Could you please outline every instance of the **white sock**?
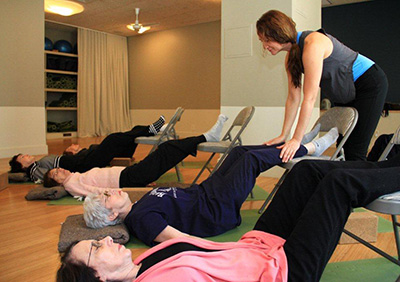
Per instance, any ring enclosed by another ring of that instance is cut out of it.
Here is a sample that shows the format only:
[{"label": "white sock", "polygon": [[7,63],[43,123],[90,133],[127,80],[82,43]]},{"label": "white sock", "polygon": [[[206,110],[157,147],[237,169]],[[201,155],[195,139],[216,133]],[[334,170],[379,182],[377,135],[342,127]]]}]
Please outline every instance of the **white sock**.
[{"label": "white sock", "polygon": [[311,142],[315,145],[315,150],[314,154],[311,155],[315,156],[319,156],[334,143],[337,139],[339,135],[337,127],[334,127],[327,133],[323,136]]},{"label": "white sock", "polygon": [[301,142],[303,145],[308,143],[312,141],[319,132],[320,130],[321,125],[319,122],[311,131],[305,134]]},{"label": "white sock", "polygon": [[228,120],[228,117],[222,114],[220,114],[217,121],[213,127],[207,132],[203,134],[208,142],[216,142],[220,141],[222,131],[224,123]]},{"label": "white sock", "polygon": [[163,132],[165,130],[169,123],[165,123],[167,124],[162,125],[162,127],[161,127],[159,132]]}]

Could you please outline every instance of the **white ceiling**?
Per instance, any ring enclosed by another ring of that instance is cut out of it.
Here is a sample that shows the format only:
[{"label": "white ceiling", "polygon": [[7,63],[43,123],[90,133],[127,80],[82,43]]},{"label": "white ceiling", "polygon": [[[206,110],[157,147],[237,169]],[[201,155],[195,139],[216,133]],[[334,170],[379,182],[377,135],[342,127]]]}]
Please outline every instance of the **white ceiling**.
[{"label": "white ceiling", "polygon": [[[68,17],[45,13],[45,19],[48,20],[91,29],[124,36],[133,36],[138,34],[134,31],[130,30],[125,25],[135,22],[135,7],[140,8],[139,22],[143,24],[150,23],[159,23],[146,33],[176,28],[185,26],[221,20],[221,0],[75,0],[83,5],[85,9],[83,13]],[[370,0],[321,0],[324,7],[360,2],[369,1]]]}]

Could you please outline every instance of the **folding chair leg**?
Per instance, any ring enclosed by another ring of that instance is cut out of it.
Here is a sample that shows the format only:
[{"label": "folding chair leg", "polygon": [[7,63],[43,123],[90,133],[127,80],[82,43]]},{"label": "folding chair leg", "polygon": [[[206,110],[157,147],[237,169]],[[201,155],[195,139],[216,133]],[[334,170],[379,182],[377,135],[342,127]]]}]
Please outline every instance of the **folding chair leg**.
[{"label": "folding chair leg", "polygon": [[213,153],[202,168],[201,170],[194,180],[193,179],[192,185],[195,184],[202,174],[209,164],[213,157],[214,157],[215,153]]},{"label": "folding chair leg", "polygon": [[214,172],[220,167],[227,156],[228,154],[228,152],[224,152],[226,153],[223,153],[222,157],[221,155],[217,163],[211,172],[212,175],[213,173]]},{"label": "folding chair leg", "polygon": [[279,180],[277,184],[276,184],[271,192],[268,196],[267,198],[261,207],[258,212],[260,215],[263,212],[267,205],[271,200],[274,195],[278,189],[279,188],[286,177],[286,176],[289,172],[289,170],[286,170]]},{"label": "folding chair leg", "polygon": [[393,229],[395,237],[396,244],[398,257],[398,260],[400,260],[400,244],[399,227],[399,223],[398,223],[396,215],[392,215],[391,218],[392,216]]},{"label": "folding chair leg", "polygon": [[180,171],[178,167],[179,166],[175,166],[175,168],[177,176],[178,182],[181,182],[181,176]]},{"label": "folding chair leg", "polygon": [[378,248],[369,243],[351,232],[345,229],[342,232],[349,236],[355,240],[356,240],[365,246],[369,248],[382,256],[387,259],[396,264],[400,266],[400,260],[395,258],[384,252]]}]

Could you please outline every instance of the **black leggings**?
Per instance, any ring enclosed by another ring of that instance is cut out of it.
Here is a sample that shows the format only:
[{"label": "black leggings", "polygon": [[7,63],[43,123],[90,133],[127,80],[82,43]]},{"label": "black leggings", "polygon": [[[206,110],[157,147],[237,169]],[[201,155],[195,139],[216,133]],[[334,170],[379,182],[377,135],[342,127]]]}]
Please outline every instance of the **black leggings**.
[{"label": "black leggings", "polygon": [[380,163],[357,161],[336,162],[326,161],[302,161],[294,167],[285,180],[265,212],[261,216],[256,224],[255,229],[260,230],[277,235],[286,240],[284,247],[288,262],[289,281],[319,281],[324,269],[330,258],[340,238],[341,234],[352,208],[364,206],[382,195],[392,193],[400,190],[400,154],[394,158]]},{"label": "black leggings", "polygon": [[134,139],[141,136],[151,136],[155,135],[149,132],[149,126],[135,126],[130,131],[124,132],[113,133],[107,136],[99,145],[91,147],[86,151],[78,154],[77,155],[63,156],[60,161],[60,167],[70,170],[72,172],[85,172],[95,167],[103,167],[108,166],[112,159],[116,157],[131,157],[135,151],[137,146]]},{"label": "black leggings", "polygon": [[355,101],[345,104],[336,104],[339,106],[344,106],[353,107],[357,109],[359,115],[357,124],[345,144],[344,147],[345,156],[346,160],[366,160],[366,157],[370,141],[378,124],[385,101],[388,89],[388,82],[385,74],[379,66],[375,64],[360,77],[355,81],[356,95]]},{"label": "black leggings", "polygon": [[179,163],[190,154],[195,156],[197,152],[197,144],[207,141],[203,134],[196,137],[191,137],[179,140],[171,140],[161,144],[157,149],[140,162],[124,169],[121,173],[120,178],[120,187],[142,187],[156,180],[166,172]]}]

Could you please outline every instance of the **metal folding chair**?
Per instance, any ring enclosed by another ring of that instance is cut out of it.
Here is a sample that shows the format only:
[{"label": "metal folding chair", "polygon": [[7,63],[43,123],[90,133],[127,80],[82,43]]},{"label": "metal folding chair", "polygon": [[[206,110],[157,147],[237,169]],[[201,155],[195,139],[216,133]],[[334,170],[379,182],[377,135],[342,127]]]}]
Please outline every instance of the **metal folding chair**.
[{"label": "metal folding chair", "polygon": [[[154,136],[146,137],[138,137],[135,139],[135,143],[140,144],[141,144],[154,145],[149,153],[149,154],[153,152],[160,144],[166,141],[171,140],[178,139],[175,128],[175,126],[180,119],[184,111],[184,109],[180,107],[179,106],[176,110],[176,111],[164,130],[158,134]],[[181,178],[178,166],[175,166],[175,168],[177,176],[179,183],[181,180]]]},{"label": "metal folding chair", "polygon": [[[397,259],[391,256],[387,253],[367,242],[358,236],[348,230],[344,229],[344,233],[371,249],[392,262],[400,266],[400,242],[399,227],[400,225],[397,219],[397,215],[400,215],[400,200],[394,200],[389,198],[395,194],[389,194],[380,197],[369,204],[364,208],[375,212],[392,215],[391,216],[396,245],[397,249]],[[391,140],[380,157],[378,161],[382,161],[386,159],[393,146],[400,144],[400,126],[396,131]]]},{"label": "metal folding chair", "polygon": [[338,132],[343,136],[335,151],[330,157],[322,155],[318,157],[312,156],[305,156],[298,158],[293,159],[286,163],[281,163],[279,166],[285,169],[285,171],[261,207],[258,212],[261,214],[267,205],[275,194],[286,177],[295,164],[302,160],[308,159],[323,160],[333,160],[335,161],[344,160],[345,157],[343,151],[343,147],[349,136],[353,130],[357,122],[358,118],[358,113],[356,109],[351,107],[333,107],[325,112],[314,124],[313,128],[319,124],[320,124],[320,132],[328,132],[331,128],[336,127],[338,128]]},{"label": "metal folding chair", "polygon": [[[255,110],[254,106],[248,106],[241,110],[224,136],[221,141],[217,142],[205,142],[201,143],[197,146],[197,150],[205,152],[211,152],[212,154],[204,165],[201,170],[192,183],[195,184],[206,168],[211,174],[216,170],[217,170],[229,153],[234,147],[238,145],[242,145],[241,135],[250,121],[254,114]],[[216,165],[213,169],[209,168],[209,164],[217,152],[218,153],[222,154],[218,161]],[[232,132],[237,130],[236,135]]]}]

